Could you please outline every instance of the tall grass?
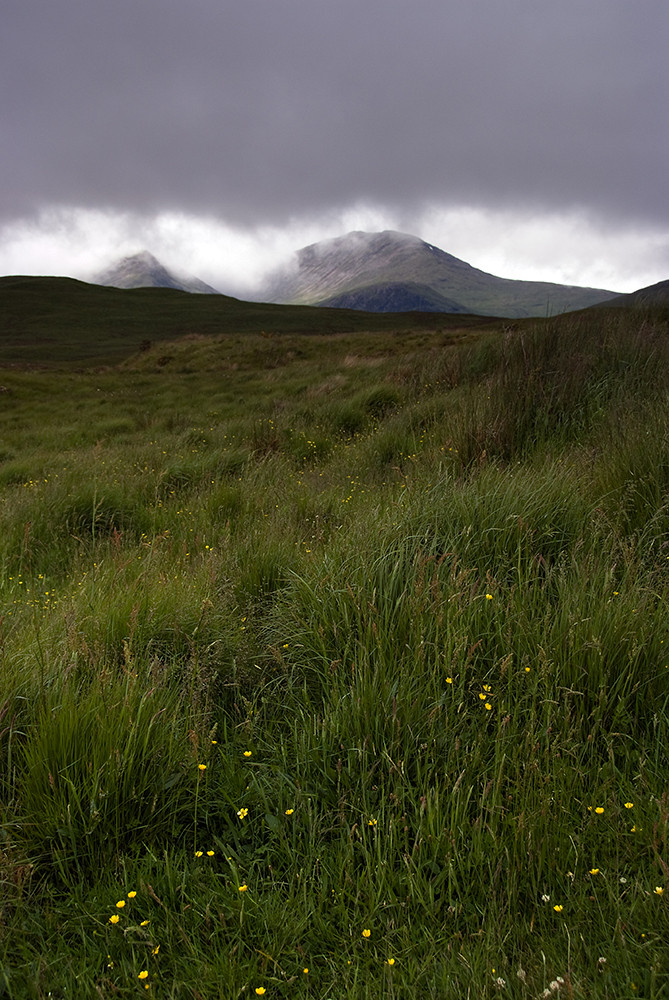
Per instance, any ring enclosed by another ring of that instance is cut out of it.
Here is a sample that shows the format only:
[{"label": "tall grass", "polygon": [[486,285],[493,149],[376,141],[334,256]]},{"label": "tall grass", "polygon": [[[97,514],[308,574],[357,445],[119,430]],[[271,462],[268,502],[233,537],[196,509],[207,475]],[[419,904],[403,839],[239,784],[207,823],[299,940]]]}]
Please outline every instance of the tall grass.
[{"label": "tall grass", "polygon": [[[200,340],[189,351],[191,375],[170,374],[151,348],[121,372],[13,374],[0,429],[2,608],[0,612],[0,995],[21,998],[151,995],[198,1000],[228,996],[381,997],[664,997],[669,989],[667,883],[669,700],[666,328],[621,314],[536,324],[454,347],[440,337],[388,341],[371,365],[371,342],[336,337],[274,351],[266,367],[254,339],[220,386],[223,342]],[[40,444],[45,388],[64,419]]]}]

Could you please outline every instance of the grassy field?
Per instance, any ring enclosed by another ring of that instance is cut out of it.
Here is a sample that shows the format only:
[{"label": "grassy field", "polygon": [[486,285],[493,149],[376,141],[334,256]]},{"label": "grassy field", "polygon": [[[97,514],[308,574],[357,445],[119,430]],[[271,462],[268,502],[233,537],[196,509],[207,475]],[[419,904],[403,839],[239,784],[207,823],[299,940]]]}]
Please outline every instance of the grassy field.
[{"label": "grassy field", "polygon": [[269,335],[239,332],[154,344],[106,371],[3,370],[0,398],[0,994],[12,998],[312,998],[317,999],[669,998],[669,615],[669,344],[666,314],[599,311],[460,336],[434,329]]}]

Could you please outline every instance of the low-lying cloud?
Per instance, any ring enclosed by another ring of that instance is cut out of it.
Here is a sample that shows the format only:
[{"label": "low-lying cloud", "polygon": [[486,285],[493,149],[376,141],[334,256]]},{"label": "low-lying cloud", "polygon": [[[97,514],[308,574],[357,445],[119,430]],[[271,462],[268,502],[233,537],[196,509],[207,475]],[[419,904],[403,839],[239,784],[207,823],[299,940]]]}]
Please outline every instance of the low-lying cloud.
[{"label": "low-lying cloud", "polygon": [[657,229],[613,228],[581,214],[535,215],[471,207],[449,208],[432,205],[417,211],[411,218],[388,207],[358,205],[311,219],[293,219],[286,225],[243,228],[210,217],[168,212],[148,216],[80,209],[49,210],[31,220],[7,224],[0,233],[0,273],[58,274],[89,280],[100,270],[121,257],[148,249],[173,271],[195,275],[225,293],[253,298],[271,270],[288,262],[294,252],[302,246],[354,230],[371,231],[390,229],[410,232],[481,269],[503,277],[552,281],[629,291],[665,279],[669,271],[669,236]]}]

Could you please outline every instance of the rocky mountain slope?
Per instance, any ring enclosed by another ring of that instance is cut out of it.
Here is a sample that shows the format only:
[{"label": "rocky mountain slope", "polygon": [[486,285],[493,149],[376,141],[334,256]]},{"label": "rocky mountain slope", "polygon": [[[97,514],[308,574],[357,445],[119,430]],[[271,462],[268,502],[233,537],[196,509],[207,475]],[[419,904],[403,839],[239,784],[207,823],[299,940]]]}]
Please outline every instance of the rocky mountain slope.
[{"label": "rocky mountain slope", "polygon": [[[355,232],[308,246],[298,251],[292,264],[272,275],[260,297],[268,301],[313,305],[328,304],[380,311],[390,308],[453,312],[460,311],[502,317],[545,316],[587,307],[616,296],[613,291],[543,282],[504,279],[480,270],[417,237],[392,231],[378,233]],[[386,296],[392,304],[385,306]]]}]

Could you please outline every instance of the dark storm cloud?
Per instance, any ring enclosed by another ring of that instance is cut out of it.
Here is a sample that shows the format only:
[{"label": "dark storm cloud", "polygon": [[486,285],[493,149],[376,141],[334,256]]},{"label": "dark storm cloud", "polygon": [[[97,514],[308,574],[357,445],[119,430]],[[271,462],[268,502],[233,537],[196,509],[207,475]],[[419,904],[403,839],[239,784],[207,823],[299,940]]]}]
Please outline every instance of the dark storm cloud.
[{"label": "dark storm cloud", "polygon": [[583,207],[603,217],[663,225],[669,216],[666,51],[669,34],[669,6],[665,0],[563,0],[559,3],[536,0],[252,0],[113,0],[11,0],[4,5],[0,41],[0,83],[2,87],[0,212],[5,219],[23,216],[53,204],[147,212],[170,209],[211,214],[244,224],[275,222],[363,199],[405,209],[431,202],[554,209]]}]

